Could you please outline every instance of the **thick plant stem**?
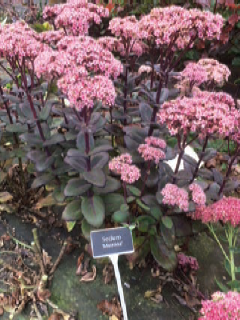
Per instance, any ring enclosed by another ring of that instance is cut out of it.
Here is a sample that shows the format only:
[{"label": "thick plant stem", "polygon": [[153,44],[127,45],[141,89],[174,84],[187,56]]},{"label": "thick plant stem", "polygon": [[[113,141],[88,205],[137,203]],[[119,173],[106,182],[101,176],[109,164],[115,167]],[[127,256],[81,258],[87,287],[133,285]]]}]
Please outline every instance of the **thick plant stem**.
[{"label": "thick plant stem", "polygon": [[197,165],[194,171],[193,176],[190,182],[191,183],[192,183],[197,175],[201,162],[204,156],[203,153],[205,152],[208,142],[209,137],[207,136],[206,136],[204,144],[202,150],[202,152],[197,163]]},{"label": "thick plant stem", "polygon": [[146,185],[146,183],[148,178],[151,165],[151,163],[152,162],[148,161],[147,169],[145,174],[143,182],[143,186],[142,188],[140,197],[142,197],[144,193]]},{"label": "thick plant stem", "polygon": [[[19,157],[18,159],[20,171],[20,175],[22,180],[23,185],[25,185],[25,179],[23,171],[22,159]],[[9,109],[8,104],[5,100],[4,102],[4,105],[6,109],[8,116],[10,124],[13,124],[13,120]],[[19,141],[18,137],[16,133],[13,133],[13,137],[16,145],[18,148],[20,144]],[[3,100],[4,100],[3,95],[4,95],[1,85],[0,87],[0,95],[1,95]]]},{"label": "thick plant stem", "polygon": [[[178,145],[180,152],[178,156],[176,167],[174,173],[176,175],[178,173],[182,158],[184,154],[185,145],[187,137],[185,136],[183,137],[183,141],[181,146],[181,138],[180,133],[177,138],[178,140]],[[177,179],[176,178],[175,176],[173,179],[173,183],[175,183]]]},{"label": "thick plant stem", "polygon": [[128,88],[127,84],[128,86],[128,63],[126,63],[125,68],[126,68],[125,72],[125,76],[124,80],[125,84],[124,91],[124,105],[123,103],[124,111],[124,117],[125,115],[124,121],[124,125],[127,125],[127,118],[126,120],[127,112],[127,100]]},{"label": "thick plant stem", "polygon": [[219,191],[218,194],[221,195],[225,186],[227,181],[232,169],[232,167],[234,163],[234,162],[239,155],[240,153],[240,147],[238,147],[236,152],[234,156],[232,158],[229,164],[228,169],[223,181]]},{"label": "thick plant stem", "polygon": [[[156,116],[158,111],[158,106],[154,106],[151,118],[151,121],[148,133],[148,136],[151,136],[153,132],[154,128],[154,124],[156,120]],[[156,100],[156,105],[158,105],[160,101],[160,98],[163,85],[163,80],[160,80],[157,93]]]},{"label": "thick plant stem", "polygon": [[[91,164],[90,157],[88,155],[90,151],[90,146],[89,133],[87,131],[84,133],[85,145],[85,152],[87,156],[87,170],[88,172],[91,171]],[[85,123],[86,127],[87,127],[90,117],[88,117],[87,112],[87,108],[85,108],[83,112],[83,116]]]}]

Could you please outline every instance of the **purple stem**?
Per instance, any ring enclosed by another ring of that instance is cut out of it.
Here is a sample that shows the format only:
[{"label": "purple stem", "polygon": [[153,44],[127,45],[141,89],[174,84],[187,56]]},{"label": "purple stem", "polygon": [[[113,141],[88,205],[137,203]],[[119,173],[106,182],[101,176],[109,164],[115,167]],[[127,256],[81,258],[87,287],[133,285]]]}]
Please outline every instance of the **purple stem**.
[{"label": "purple stem", "polygon": [[[89,134],[87,131],[84,133],[85,145],[85,151],[86,155],[88,155],[90,150],[90,145]],[[87,113],[87,109],[86,107],[83,111],[83,116],[85,123],[86,127],[87,127],[89,120]],[[90,156],[87,156],[87,171],[90,172],[91,170],[91,165]]]},{"label": "purple stem", "polygon": [[[184,154],[184,150],[186,146],[186,143],[187,135],[183,136],[183,141],[181,146],[181,137],[179,133],[177,137],[178,141],[178,146],[180,150],[180,153],[179,153],[177,162],[176,167],[174,172],[174,176],[175,175],[178,173],[181,161]],[[175,183],[177,179],[176,178],[176,177],[173,178],[173,183]]]},{"label": "purple stem", "polygon": [[200,155],[197,165],[193,174],[193,176],[190,182],[191,183],[192,183],[197,175],[200,165],[201,162],[204,156],[203,153],[205,152],[208,142],[209,138],[208,134],[205,139],[201,154]]},{"label": "purple stem", "polygon": [[[13,124],[13,121],[8,104],[4,99],[3,97],[4,93],[2,88],[0,85],[0,95],[1,95],[4,102],[4,105],[6,109],[8,116],[10,124]],[[24,177],[23,170],[22,159],[19,157],[18,159],[20,171],[21,178],[23,179],[23,183],[25,183],[25,179]],[[19,147],[19,141],[18,137],[16,133],[13,133],[13,137],[15,141],[16,146]]]},{"label": "purple stem", "polygon": [[240,156],[240,146],[238,146],[236,150],[236,152],[234,156],[232,158],[229,164],[228,169],[228,170],[225,176],[222,184],[218,193],[218,195],[221,195],[228,179],[230,174],[232,170],[232,167],[234,163],[238,156]]},{"label": "purple stem", "polygon": [[143,186],[142,188],[140,197],[141,197],[143,196],[146,185],[146,184],[149,174],[151,163],[151,161],[148,161],[147,170],[146,170],[143,182]]}]

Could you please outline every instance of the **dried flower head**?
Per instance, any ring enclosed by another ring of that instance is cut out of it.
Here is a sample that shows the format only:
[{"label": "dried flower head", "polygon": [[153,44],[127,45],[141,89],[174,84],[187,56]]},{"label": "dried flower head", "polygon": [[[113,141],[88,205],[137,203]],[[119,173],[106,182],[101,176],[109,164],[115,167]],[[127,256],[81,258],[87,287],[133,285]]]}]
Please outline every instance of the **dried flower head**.
[{"label": "dried flower head", "polygon": [[186,273],[188,271],[197,271],[199,269],[199,265],[197,259],[193,257],[189,256],[187,256],[183,253],[179,253],[178,255],[177,253],[178,263],[178,267],[184,271]]}]

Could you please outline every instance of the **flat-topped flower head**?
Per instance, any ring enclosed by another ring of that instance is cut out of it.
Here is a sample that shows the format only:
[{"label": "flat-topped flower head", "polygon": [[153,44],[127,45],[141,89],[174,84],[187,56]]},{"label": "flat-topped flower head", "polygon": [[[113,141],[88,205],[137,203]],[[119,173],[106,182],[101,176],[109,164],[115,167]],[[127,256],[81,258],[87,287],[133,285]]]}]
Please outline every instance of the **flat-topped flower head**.
[{"label": "flat-topped flower head", "polygon": [[115,89],[112,81],[108,78],[104,76],[86,77],[80,77],[74,84],[72,80],[71,71],[63,77],[58,81],[58,85],[62,92],[66,94],[71,105],[75,107],[79,112],[85,108],[92,109],[96,101],[101,101],[104,105],[111,106],[114,104],[116,96]]},{"label": "flat-topped flower head", "polygon": [[189,134],[189,132],[196,132],[202,137],[213,134],[217,134],[222,137],[229,136],[234,131],[236,119],[238,115],[233,98],[228,94],[221,92],[216,93],[212,92],[203,92],[199,91],[192,97],[180,97],[174,100],[168,101],[163,104],[157,115],[158,122],[162,124],[166,124],[169,130],[171,135],[175,135],[178,133]]},{"label": "flat-topped flower head", "polygon": [[88,30],[92,23],[100,24],[102,20],[100,18],[109,16],[109,11],[102,6],[90,3],[86,0],[73,0],[66,3],[67,4],[55,5],[52,7],[46,6],[43,12],[43,19],[54,22],[55,28],[64,28],[66,34],[71,35],[84,35],[88,34]]},{"label": "flat-topped flower head", "polygon": [[[71,70],[75,62],[73,58],[69,53],[62,51],[56,51],[49,48],[47,49],[49,50],[44,51],[38,55],[34,62],[35,66],[36,75],[39,77],[43,76],[48,80],[57,79],[67,73],[67,71]],[[85,72],[85,75],[87,75],[87,72]]]},{"label": "flat-topped flower head", "polygon": [[145,140],[146,144],[148,144],[150,146],[159,147],[157,148],[165,149],[167,146],[166,142],[163,139],[152,136],[148,137]]},{"label": "flat-topped flower head", "polygon": [[139,37],[148,41],[154,41],[157,46],[167,46],[171,43],[174,44],[170,47],[173,51],[185,48],[187,46],[192,47],[196,39],[206,40],[219,39],[220,37],[224,21],[222,16],[213,14],[210,12],[193,9],[189,10],[178,6],[171,6],[164,8],[153,8],[149,14],[142,17],[139,22]]},{"label": "flat-topped flower head", "polygon": [[39,41],[39,37],[37,33],[28,26],[24,22],[20,21],[13,24],[3,26],[1,30],[0,43],[0,55],[6,59],[10,59],[14,58],[14,60],[21,64],[23,60],[33,61],[38,55],[41,51],[47,50],[48,46],[47,46]]},{"label": "flat-topped flower head", "polygon": [[178,78],[182,79],[181,80],[180,84],[185,81],[188,81],[190,86],[197,85],[195,86],[200,86],[201,84],[206,82],[208,79],[208,75],[204,67],[195,62],[192,62],[188,63],[184,70],[183,70]]},{"label": "flat-topped flower head", "polygon": [[59,50],[64,50],[71,55],[74,59],[76,64],[80,66],[84,66],[89,72],[92,72],[110,77],[111,76],[115,79],[120,75],[123,69],[121,62],[115,58],[111,52],[107,49],[103,49],[103,48],[96,40],[91,37],[87,36],[81,36],[77,37],[65,36],[57,45]]},{"label": "flat-topped flower head", "polygon": [[215,223],[219,221],[223,222],[224,223],[229,223],[233,226],[235,227],[239,225],[240,223],[240,199],[232,197],[223,197],[223,198],[215,203],[210,205],[206,207],[200,207],[192,214],[191,215],[192,218],[196,220],[202,220],[203,223]]},{"label": "flat-topped flower head", "polygon": [[121,176],[121,180],[126,183],[131,184],[132,184],[138,180],[139,180],[140,176],[141,176],[140,171],[135,165],[132,165],[132,157],[128,154],[123,154],[123,155],[113,158],[109,163],[109,169],[116,174]]},{"label": "flat-topped flower head", "polygon": [[203,315],[198,319],[201,320],[239,320],[240,318],[240,293],[236,292],[232,292],[230,291],[226,293],[220,292],[215,292],[212,296],[212,300],[206,300],[202,301],[202,308],[199,312]]},{"label": "flat-topped flower head", "polygon": [[145,140],[145,144],[140,144],[138,148],[138,151],[144,159],[146,161],[153,161],[158,165],[160,161],[165,159],[165,152],[162,150],[160,149],[165,149],[166,147],[166,142],[163,140],[159,138],[155,137],[147,137]]},{"label": "flat-topped flower head", "polygon": [[110,21],[109,26],[109,30],[110,28],[112,35],[113,33],[116,37],[120,37],[126,39],[136,39],[138,38],[139,30],[138,21],[135,16],[126,16],[128,17],[120,18],[121,17],[114,18]]},{"label": "flat-topped flower head", "polygon": [[161,191],[161,193],[163,196],[163,201],[162,199],[163,204],[169,205],[172,206],[176,206],[183,210],[183,211],[187,212],[189,208],[188,193],[185,189],[179,187],[173,184],[168,183]]},{"label": "flat-topped flower head", "polygon": [[204,83],[213,83],[219,86],[222,86],[228,79],[231,73],[229,69],[226,65],[220,63],[216,60],[212,59],[201,59],[196,63],[197,62],[192,62],[188,63],[184,70],[182,71],[180,77],[182,82],[183,81],[189,81],[189,84],[199,86]]}]

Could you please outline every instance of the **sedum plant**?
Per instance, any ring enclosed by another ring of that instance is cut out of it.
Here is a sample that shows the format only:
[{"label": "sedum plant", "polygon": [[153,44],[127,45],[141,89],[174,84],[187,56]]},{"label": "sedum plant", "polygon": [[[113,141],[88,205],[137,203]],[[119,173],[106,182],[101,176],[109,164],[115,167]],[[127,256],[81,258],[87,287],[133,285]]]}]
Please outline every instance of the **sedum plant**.
[{"label": "sedum plant", "polygon": [[[232,291],[240,291],[240,281],[236,279],[236,274],[240,272],[240,268],[236,266],[235,261],[235,256],[239,253],[238,236],[239,232],[240,216],[240,200],[236,198],[230,197],[224,197],[224,198],[209,206],[205,207],[204,205],[197,207],[196,211],[191,215],[192,218],[201,220],[208,228],[215,239],[221,250],[225,260],[225,266],[228,273],[232,280],[227,283]],[[225,236],[221,237],[216,233],[215,226],[219,222],[223,224],[224,228],[224,235]],[[217,281],[221,290],[225,292],[229,290],[226,286],[222,284]],[[226,251],[222,242],[226,242],[228,247],[228,254]]]}]

